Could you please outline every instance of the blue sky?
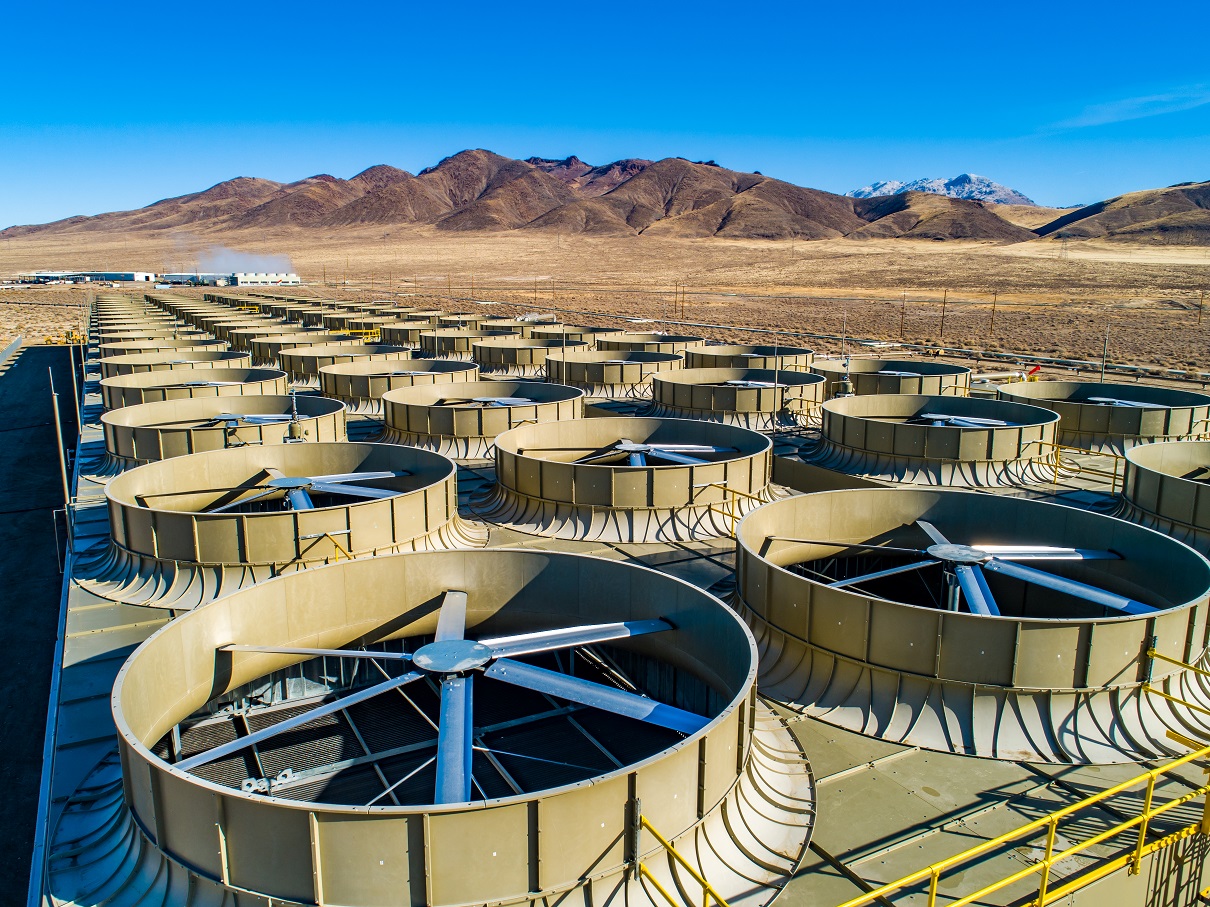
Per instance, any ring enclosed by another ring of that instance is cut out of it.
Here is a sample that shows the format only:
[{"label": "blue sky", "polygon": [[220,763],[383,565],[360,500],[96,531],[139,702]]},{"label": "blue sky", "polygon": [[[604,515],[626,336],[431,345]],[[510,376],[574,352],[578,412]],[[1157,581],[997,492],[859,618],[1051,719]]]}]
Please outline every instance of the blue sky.
[{"label": "blue sky", "polygon": [[243,174],[287,181],[322,172],[346,178],[375,163],[389,163],[414,172],[466,147],[484,147],[508,156],[580,157],[594,164],[625,157],[708,159],[838,193],[880,180],[981,173],[1050,205],[1085,203],[1135,189],[1210,178],[1210,62],[1197,48],[1209,18],[1205,3],[1017,3],[1004,10],[977,3],[856,4],[840,10],[826,3],[484,5],[466,1],[456,4],[341,5],[329,3],[18,4],[6,14],[9,58],[0,95],[0,227],[145,205]]}]

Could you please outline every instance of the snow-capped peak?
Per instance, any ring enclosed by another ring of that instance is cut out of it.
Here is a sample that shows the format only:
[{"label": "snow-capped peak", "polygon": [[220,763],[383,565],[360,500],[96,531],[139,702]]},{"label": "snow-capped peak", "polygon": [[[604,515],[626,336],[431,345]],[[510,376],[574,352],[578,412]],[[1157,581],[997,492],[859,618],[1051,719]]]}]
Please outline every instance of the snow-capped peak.
[{"label": "snow-capped peak", "polygon": [[956,198],[1012,205],[1036,205],[1033,201],[1018,191],[1002,185],[982,176],[965,173],[951,179],[927,178],[905,183],[897,180],[880,181],[847,193],[848,197],[867,198],[893,195],[911,191],[931,193]]}]

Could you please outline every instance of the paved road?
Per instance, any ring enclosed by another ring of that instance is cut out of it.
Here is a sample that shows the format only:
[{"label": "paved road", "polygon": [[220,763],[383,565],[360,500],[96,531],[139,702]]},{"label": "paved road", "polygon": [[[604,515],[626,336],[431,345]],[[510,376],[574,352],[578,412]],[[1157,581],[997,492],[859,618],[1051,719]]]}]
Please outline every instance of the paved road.
[{"label": "paved road", "polygon": [[[27,889],[42,763],[42,749],[62,581],[52,513],[63,504],[47,369],[53,367],[64,418],[64,435],[72,445],[77,433],[71,390],[69,347],[24,347],[0,372],[0,627],[4,657],[0,682],[0,744],[3,748],[5,789],[0,808],[0,901],[16,903],[15,893]],[[60,516],[59,543],[63,542]]]}]

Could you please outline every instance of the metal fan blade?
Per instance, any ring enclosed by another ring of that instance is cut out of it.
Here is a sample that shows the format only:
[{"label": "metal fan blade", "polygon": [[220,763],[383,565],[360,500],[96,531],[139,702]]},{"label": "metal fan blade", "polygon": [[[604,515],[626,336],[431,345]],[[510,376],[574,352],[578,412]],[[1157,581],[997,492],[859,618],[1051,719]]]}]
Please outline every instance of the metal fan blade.
[{"label": "metal fan blade", "polygon": [[1153,613],[1156,608],[1123,596],[1063,577],[1010,561],[993,558],[984,565],[984,569],[1067,594],[1116,610],[1138,615]]},{"label": "metal fan blade", "polygon": [[470,800],[472,779],[473,691],[471,676],[448,676],[442,680],[437,753],[435,802],[440,804],[466,802]]},{"label": "metal fan blade", "polygon": [[1122,559],[1114,551],[1045,546],[984,545],[977,544],[972,546],[999,559],[1008,560],[1097,560]]},{"label": "metal fan blade", "polygon": [[496,661],[483,670],[485,675],[514,685],[674,730],[686,734],[694,733],[709,723],[709,718],[676,708],[638,695],[505,658]]},{"label": "metal fan blade", "polygon": [[674,629],[672,624],[662,619],[653,619],[581,626],[502,637],[480,639],[479,643],[491,648],[495,657],[515,656],[586,645]]},{"label": "metal fan blade", "polygon": [[926,560],[918,562],[899,566],[875,572],[828,583],[827,586],[831,588],[840,588],[884,577],[919,569],[937,564],[936,560]]},{"label": "metal fan blade", "polygon": [[916,523],[930,538],[936,544],[950,544],[949,540],[931,523],[923,520],[918,519]]},{"label": "metal fan blade", "polygon": [[209,421],[214,422],[235,421],[250,424],[272,424],[292,420],[291,414],[222,414]]},{"label": "metal fan blade", "polygon": [[437,627],[435,633],[435,641],[454,640],[464,639],[467,602],[467,593],[462,591],[450,590],[445,593],[440,609]]},{"label": "metal fan blade", "polygon": [[295,647],[280,647],[232,644],[219,647],[219,651],[245,652],[267,654],[305,655],[313,657],[323,656],[383,660],[395,660],[410,661],[412,657],[409,653],[360,650],[353,650]]},{"label": "metal fan blade", "polygon": [[320,475],[310,477],[313,482],[320,482],[329,484],[347,482],[361,482],[370,480],[385,479],[412,475],[406,471],[375,471],[371,472]]},{"label": "metal fan blade", "polygon": [[393,496],[401,493],[396,490],[378,488],[342,483],[330,483],[313,481],[309,487],[313,491],[325,493],[346,495],[356,497],[379,499]]},{"label": "metal fan blade", "polygon": [[647,456],[656,459],[662,460],[679,465],[707,465],[711,462],[679,452],[653,448],[648,452]]},{"label": "metal fan blade", "polygon": [[207,513],[223,513],[244,504],[277,494],[281,494],[280,489],[270,489],[250,497],[242,498],[227,504],[203,511]]},{"label": "metal fan blade", "polygon": [[225,757],[240,750],[294,729],[320,718],[343,710],[381,694],[405,685],[421,678],[422,674],[418,672],[410,672],[321,705],[315,708],[290,717],[258,731],[187,758],[175,764],[178,769],[189,770]]},{"label": "metal fan blade", "polygon": [[884,376],[907,377],[920,377],[920,373],[894,370],[881,370],[875,373]]},{"label": "metal fan blade", "polygon": [[306,488],[298,487],[286,489],[285,495],[291,509],[297,511],[308,510],[315,509],[315,505]]},{"label": "metal fan blade", "polygon": [[957,564],[954,568],[956,578],[968,605],[969,610],[973,613],[985,616],[999,616],[1000,612],[983,575],[980,567],[961,564]]},{"label": "metal fan blade", "polygon": [[628,461],[628,465],[637,467],[648,466],[645,454],[641,452],[632,452],[627,455]]},{"label": "metal fan blade", "polygon": [[701,444],[677,443],[648,443],[640,446],[654,451],[665,452],[696,453],[733,453],[738,452],[736,448]]},{"label": "metal fan blade", "polygon": [[1117,398],[1103,397],[1088,397],[1086,401],[1094,403],[1105,405],[1141,408],[1161,408],[1165,409],[1170,407],[1160,404],[1154,404]]},{"label": "metal fan blade", "polygon": [[950,415],[924,413],[914,417],[925,420],[938,420],[965,427],[1005,427],[1011,424],[1003,420],[966,416],[956,416]]},{"label": "metal fan blade", "polygon": [[474,402],[495,406],[500,406],[505,407],[510,406],[530,404],[534,403],[533,399],[521,397],[475,397]]},{"label": "metal fan blade", "polygon": [[580,464],[590,464],[604,458],[619,458],[622,456],[621,445],[631,443],[626,438],[620,441],[611,443],[595,450],[588,454],[573,461],[573,463]]}]

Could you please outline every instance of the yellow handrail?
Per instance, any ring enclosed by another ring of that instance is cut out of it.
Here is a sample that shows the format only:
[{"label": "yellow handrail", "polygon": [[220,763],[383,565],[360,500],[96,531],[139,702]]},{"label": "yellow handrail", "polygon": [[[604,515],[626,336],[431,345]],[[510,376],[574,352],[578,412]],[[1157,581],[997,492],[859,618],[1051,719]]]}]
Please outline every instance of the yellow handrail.
[{"label": "yellow handrail", "polygon": [[[1143,857],[1195,833],[1210,834],[1210,798],[1207,802],[1202,820],[1150,844],[1145,843],[1147,827],[1153,818],[1210,792],[1210,783],[1158,806],[1152,806],[1152,797],[1157,779],[1188,763],[1210,757],[1210,745],[1185,755],[1164,766],[1144,773],[975,846],[845,902],[838,907],[864,907],[926,880],[929,884],[927,905],[935,907],[942,874],[996,848],[1046,829],[1047,841],[1044,859],[963,897],[947,902],[947,907],[963,907],[1034,874],[1039,875],[1039,889],[1033,907],[1044,907],[1110,873],[1129,865],[1131,874],[1137,873]],[[1121,822],[1101,833],[1057,853],[1053,849],[1059,821],[1142,783],[1147,784],[1144,804],[1138,816]],[[1128,855],[1107,863],[1053,891],[1048,890],[1051,869],[1056,863],[1138,826],[1138,841]]]},{"label": "yellow handrail", "polygon": [[[708,907],[710,897],[721,907],[731,907],[728,903],[714,888],[676,849],[649,821],[645,816],[640,816],[641,827],[647,830],[670,855],[703,887],[703,907]],[[652,876],[652,875],[640,861],[637,868],[641,875],[651,881],[657,889],[669,902],[674,907],[684,907],[680,903],[674,900],[662,884]]]}]

